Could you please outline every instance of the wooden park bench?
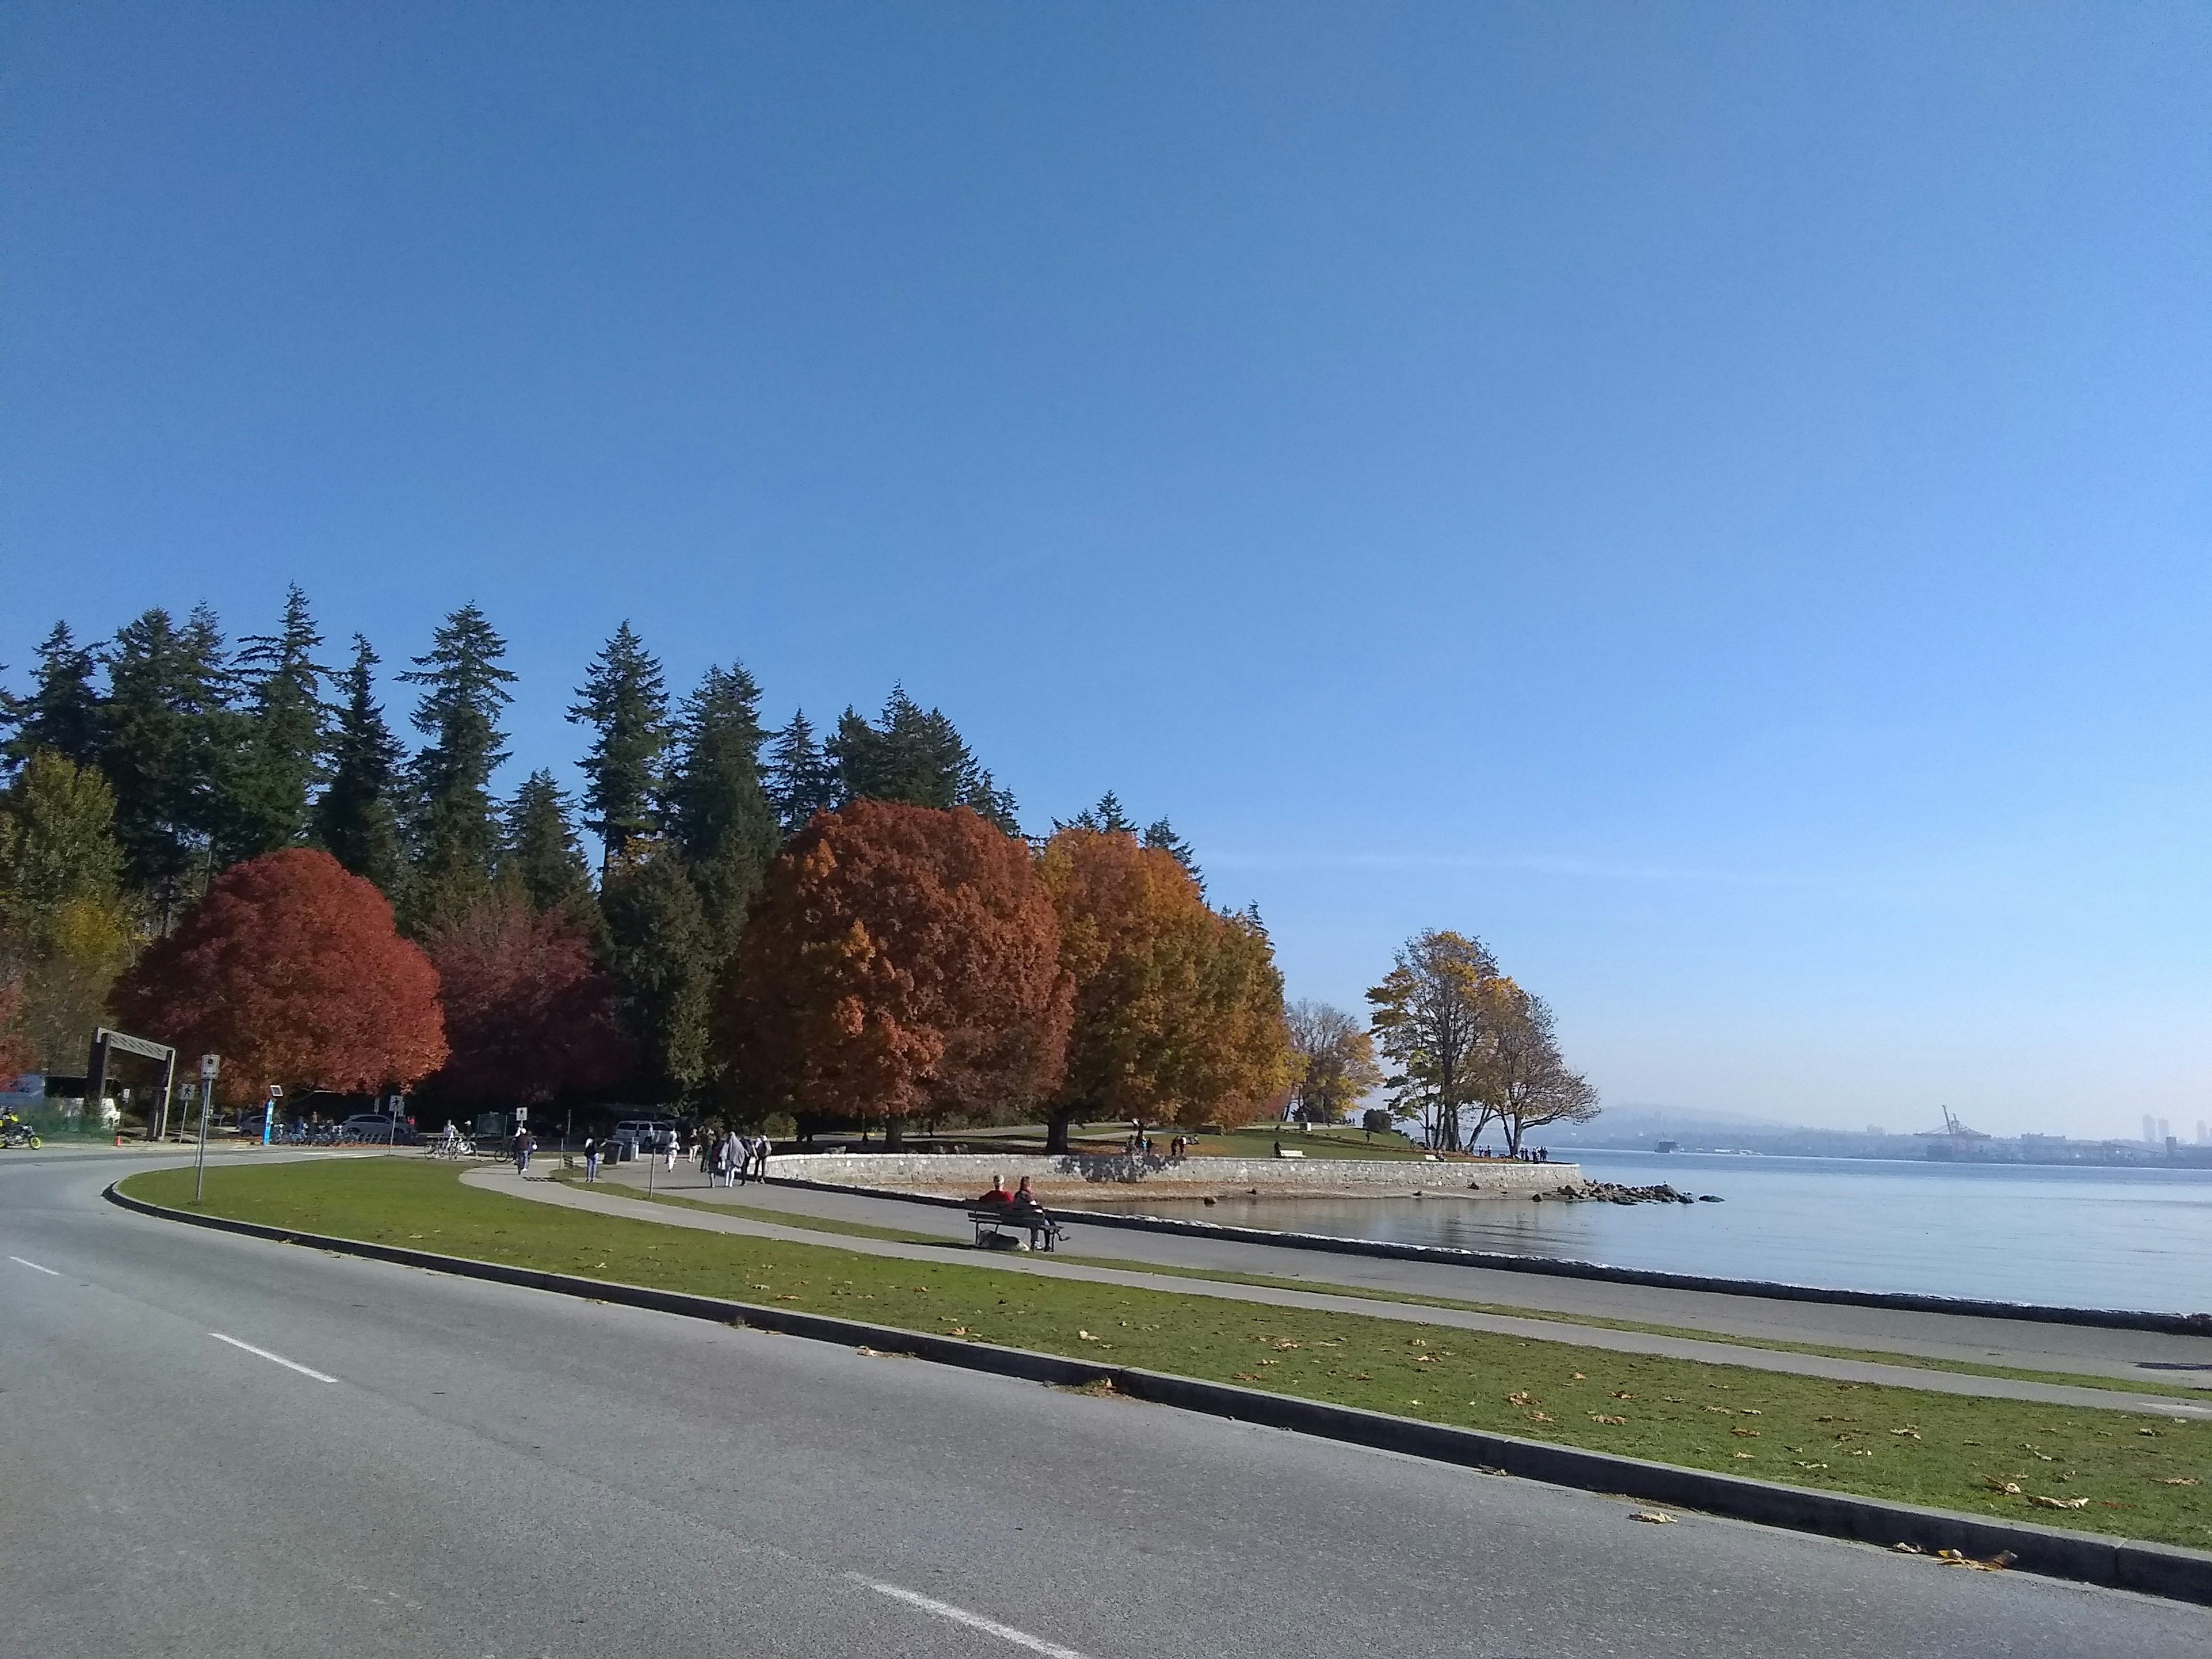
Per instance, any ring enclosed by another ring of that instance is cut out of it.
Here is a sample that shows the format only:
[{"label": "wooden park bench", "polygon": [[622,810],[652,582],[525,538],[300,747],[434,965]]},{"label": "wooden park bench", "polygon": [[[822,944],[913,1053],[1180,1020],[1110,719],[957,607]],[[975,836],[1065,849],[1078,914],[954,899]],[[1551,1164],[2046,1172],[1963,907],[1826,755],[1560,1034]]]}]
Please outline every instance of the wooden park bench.
[{"label": "wooden park bench", "polygon": [[1027,1233],[1030,1249],[1050,1253],[1066,1229],[1039,1207],[1017,1211],[1010,1206],[985,1206],[970,1208],[966,1214],[974,1227],[974,1245],[981,1249],[993,1236],[1004,1236],[1000,1229]]}]

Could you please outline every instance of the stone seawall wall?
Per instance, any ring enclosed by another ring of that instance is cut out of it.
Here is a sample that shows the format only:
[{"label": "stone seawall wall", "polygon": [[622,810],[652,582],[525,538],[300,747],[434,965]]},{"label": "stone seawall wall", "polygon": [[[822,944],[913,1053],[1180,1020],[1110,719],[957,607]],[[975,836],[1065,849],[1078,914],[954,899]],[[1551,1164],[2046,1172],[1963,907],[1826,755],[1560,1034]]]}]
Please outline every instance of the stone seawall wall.
[{"label": "stone seawall wall", "polygon": [[1012,1186],[1027,1176],[1038,1191],[1063,1193],[1118,1186],[1165,1197],[1194,1197],[1226,1192],[1297,1196],[1401,1196],[1413,1193],[1510,1197],[1577,1184],[1583,1178],[1578,1166],[1565,1162],[1529,1165],[1512,1162],[1192,1158],[1176,1164],[1157,1157],[1140,1164],[1127,1157],[963,1154],[835,1153],[777,1156],[769,1162],[770,1176],[851,1186],[970,1195],[985,1191],[994,1176]]}]

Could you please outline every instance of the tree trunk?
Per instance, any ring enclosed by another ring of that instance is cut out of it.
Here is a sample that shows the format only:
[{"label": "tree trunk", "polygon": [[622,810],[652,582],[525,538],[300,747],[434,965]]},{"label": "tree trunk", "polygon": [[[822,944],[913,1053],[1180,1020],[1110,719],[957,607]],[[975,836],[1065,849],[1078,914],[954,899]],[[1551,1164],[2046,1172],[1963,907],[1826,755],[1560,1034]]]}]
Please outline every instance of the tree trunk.
[{"label": "tree trunk", "polygon": [[1047,1155],[1066,1155],[1069,1152],[1069,1130],[1077,1109],[1074,1106],[1053,1108],[1048,1115],[1046,1150]]},{"label": "tree trunk", "polygon": [[902,1151],[904,1146],[903,1120],[899,1115],[887,1117],[885,1124],[884,1151],[894,1152]]}]

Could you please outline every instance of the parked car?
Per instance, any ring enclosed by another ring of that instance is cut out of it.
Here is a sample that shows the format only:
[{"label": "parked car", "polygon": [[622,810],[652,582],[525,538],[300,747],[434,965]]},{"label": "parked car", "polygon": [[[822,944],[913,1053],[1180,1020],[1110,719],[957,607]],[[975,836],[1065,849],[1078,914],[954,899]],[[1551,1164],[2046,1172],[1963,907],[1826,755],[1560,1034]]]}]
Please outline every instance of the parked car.
[{"label": "parked car", "polygon": [[359,1140],[401,1145],[415,1145],[419,1139],[414,1130],[404,1121],[380,1114],[358,1114],[346,1119],[340,1128],[344,1134]]},{"label": "parked car", "polygon": [[676,1132],[678,1127],[676,1120],[666,1118],[652,1118],[624,1121],[617,1124],[608,1137],[611,1140],[628,1141],[642,1147],[657,1148],[665,1144],[665,1137]]}]

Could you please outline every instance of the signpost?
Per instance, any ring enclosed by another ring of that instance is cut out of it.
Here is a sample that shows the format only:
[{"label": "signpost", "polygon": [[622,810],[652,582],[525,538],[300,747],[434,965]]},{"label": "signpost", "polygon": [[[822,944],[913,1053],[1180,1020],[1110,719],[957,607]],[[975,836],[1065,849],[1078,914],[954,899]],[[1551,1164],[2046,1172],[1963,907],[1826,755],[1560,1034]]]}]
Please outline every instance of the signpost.
[{"label": "signpost", "polygon": [[204,1178],[209,1107],[220,1066],[220,1055],[208,1053],[201,1057],[200,1066],[198,1146],[196,1166],[195,1205],[201,1203],[204,1187]]}]

